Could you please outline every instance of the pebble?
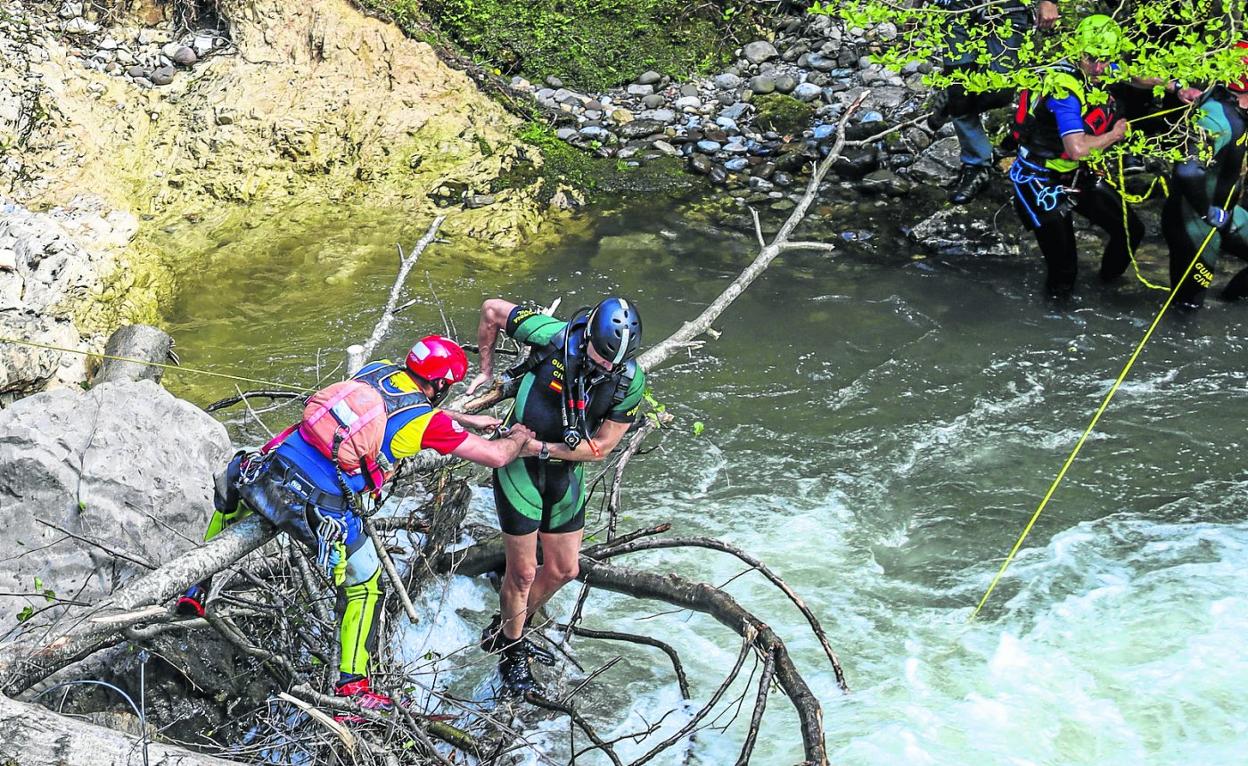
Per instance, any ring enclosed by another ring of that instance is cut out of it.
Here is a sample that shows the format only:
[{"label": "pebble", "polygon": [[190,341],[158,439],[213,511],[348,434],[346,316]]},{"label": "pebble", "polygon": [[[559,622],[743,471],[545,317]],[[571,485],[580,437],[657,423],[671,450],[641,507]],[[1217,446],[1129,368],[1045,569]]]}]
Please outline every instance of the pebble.
[{"label": "pebble", "polygon": [[737,102],[720,111],[720,116],[726,118],[736,121],[741,119],[749,108],[747,103]]},{"label": "pebble", "polygon": [[705,154],[713,154],[717,152],[721,149],[721,144],[715,141],[707,140],[701,140],[696,143],[696,148]]},{"label": "pebble", "polygon": [[798,85],[798,79],[789,74],[782,74],[774,77],[773,81],[775,85],[775,89],[779,92],[784,93],[791,93]]},{"label": "pebble", "polygon": [[641,102],[644,107],[651,109],[662,107],[665,102],[663,96],[656,94],[651,94],[642,98]]},{"label": "pebble", "polygon": [[745,170],[748,166],[748,161],[744,158],[734,158],[724,162],[724,167],[728,170],[734,172],[740,172]]},{"label": "pebble", "polygon": [[653,70],[648,70],[640,75],[635,82],[641,85],[653,85],[659,82],[663,77],[657,72]]},{"label": "pebble", "polygon": [[[201,58],[215,48],[215,38],[207,35],[196,35],[193,41],[192,47],[197,56]],[[517,87],[529,88],[529,83],[520,78],[521,84],[517,84]]]},{"label": "pebble", "polygon": [[714,77],[714,83],[717,88],[727,90],[735,89],[740,87],[742,83],[741,77],[732,73],[724,73]]},{"label": "pebble", "polygon": [[702,154],[694,154],[689,156],[688,166],[691,171],[702,175],[708,175],[714,168],[714,164],[709,158]]},{"label": "pebble", "polygon": [[563,81],[559,78],[553,75],[544,78],[544,83],[553,89],[562,89],[564,86]]},{"label": "pebble", "polygon": [[698,110],[702,105],[701,100],[695,95],[683,96],[675,101],[675,105],[676,109],[686,110],[687,109]]},{"label": "pebble", "polygon": [[636,96],[644,96],[654,94],[654,87],[650,84],[641,84],[635,83],[627,86],[626,90],[628,94]]},{"label": "pebble", "polygon": [[180,46],[171,58],[172,62],[181,66],[190,66],[198,61],[198,56],[192,49],[186,46]]},{"label": "pebble", "polygon": [[638,120],[647,120],[656,121],[662,123],[669,123],[675,120],[676,114],[672,109],[653,109],[651,110],[645,110],[637,114]]}]

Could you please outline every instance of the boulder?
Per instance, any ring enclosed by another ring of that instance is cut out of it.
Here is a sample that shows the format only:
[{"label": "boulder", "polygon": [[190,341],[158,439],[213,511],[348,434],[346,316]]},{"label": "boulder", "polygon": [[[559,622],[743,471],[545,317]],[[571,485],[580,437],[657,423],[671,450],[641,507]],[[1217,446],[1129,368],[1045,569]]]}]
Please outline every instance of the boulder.
[{"label": "boulder", "polygon": [[774,58],[779,55],[777,49],[769,42],[760,40],[752,42],[744,46],[742,53],[743,57],[752,64],[757,65]]},{"label": "boulder", "polygon": [[[0,537],[0,553],[8,564],[0,570],[0,590],[8,592],[52,591],[55,596],[87,602],[97,601],[147,569],[136,560],[159,567],[199,543],[212,509],[212,473],[222,467],[232,449],[224,427],[196,406],[178,399],[152,381],[104,383],[88,391],[68,387],[32,395],[0,411],[0,522],[7,533]],[[0,600],[0,622],[11,625],[26,605],[39,609],[48,604],[44,597]]]}]

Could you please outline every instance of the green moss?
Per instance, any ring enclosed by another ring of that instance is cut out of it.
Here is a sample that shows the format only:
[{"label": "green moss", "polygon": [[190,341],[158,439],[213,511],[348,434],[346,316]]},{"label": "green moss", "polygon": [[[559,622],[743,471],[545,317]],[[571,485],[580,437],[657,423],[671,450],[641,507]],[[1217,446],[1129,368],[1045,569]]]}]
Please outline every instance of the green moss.
[{"label": "green moss", "polygon": [[630,81],[647,69],[681,77],[693,72],[707,72],[726,63],[735,43],[724,33],[746,25],[753,12],[738,14],[734,3],[697,4],[679,0],[424,0],[362,0],[366,4],[385,12],[410,34],[428,36],[429,30],[421,17],[422,13],[465,50],[502,72],[521,73],[538,80],[553,74],[573,86],[597,91]]},{"label": "green moss", "polygon": [[626,193],[641,193],[667,195],[678,195],[687,189],[688,178],[679,159],[665,157],[651,160],[634,167],[624,160],[602,158],[558,139],[553,129],[543,123],[531,122],[523,126],[516,136],[526,145],[533,147],[533,155],[541,154],[541,165],[523,158],[512,165],[511,169],[496,180],[492,192],[528,186],[540,178],[543,182],[540,200],[547,203],[560,187],[570,187],[586,197],[609,196]]},{"label": "green moss", "polygon": [[775,93],[755,97],[752,102],[757,110],[756,125],[764,130],[773,130],[780,134],[793,135],[799,133],[810,125],[814,112],[811,106],[791,96],[784,94]]}]

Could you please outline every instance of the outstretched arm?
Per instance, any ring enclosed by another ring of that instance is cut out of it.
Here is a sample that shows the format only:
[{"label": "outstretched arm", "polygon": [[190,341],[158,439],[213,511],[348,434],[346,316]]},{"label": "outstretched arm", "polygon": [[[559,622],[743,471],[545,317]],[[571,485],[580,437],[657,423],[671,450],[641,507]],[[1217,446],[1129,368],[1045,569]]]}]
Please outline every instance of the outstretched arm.
[{"label": "outstretched arm", "polygon": [[477,336],[479,355],[480,371],[467,388],[466,393],[470,395],[480,386],[493,380],[494,360],[494,347],[499,333],[504,327],[509,316],[516,304],[500,298],[493,298],[485,301],[482,305]]},{"label": "outstretched arm", "polygon": [[474,434],[468,434],[467,438],[449,454],[459,458],[492,468],[501,468],[516,459],[533,436],[533,432],[521,425],[513,425],[507,437],[493,440],[487,440]]},{"label": "outstretched arm", "polygon": [[[629,429],[631,423],[608,420],[602,423],[591,439],[585,439],[573,450],[561,442],[546,442],[550,457],[559,460],[579,462],[598,462],[609,456]],[[542,443],[535,439],[531,439],[522,452],[522,456],[533,456],[539,454]]]}]

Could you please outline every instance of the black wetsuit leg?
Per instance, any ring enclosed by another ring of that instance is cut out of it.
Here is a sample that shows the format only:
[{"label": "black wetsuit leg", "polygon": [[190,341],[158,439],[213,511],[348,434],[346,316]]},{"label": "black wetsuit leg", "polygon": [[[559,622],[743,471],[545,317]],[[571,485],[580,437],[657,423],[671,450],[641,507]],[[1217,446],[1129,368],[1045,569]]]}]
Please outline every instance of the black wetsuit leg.
[{"label": "black wetsuit leg", "polygon": [[1127,206],[1124,226],[1124,201],[1118,192],[1098,177],[1087,174],[1078,185],[1079,193],[1074,196],[1075,210],[1105,232],[1109,236],[1103,252],[1099,275],[1102,281],[1112,281],[1121,276],[1130,264],[1131,254],[1138,246],[1144,234],[1144,226],[1135,213]]},{"label": "black wetsuit leg", "polygon": [[1077,251],[1072,218],[1072,205],[1062,177],[1019,159],[1012,168],[1010,176],[1014,186],[1014,205],[1021,222],[1034,233],[1047,267],[1046,289],[1053,297],[1066,297],[1073,290],[1077,273]]},{"label": "black wetsuit leg", "polygon": [[[1169,249],[1170,284],[1175,287],[1175,301],[1178,305],[1193,308],[1202,305],[1207,288],[1216,262],[1209,254],[1217,251],[1208,246],[1196,264],[1191,265],[1210,228],[1202,220],[1186,213],[1180,198],[1176,193],[1168,196],[1161,217],[1163,235]],[[1185,281],[1183,275],[1189,274]]]}]

